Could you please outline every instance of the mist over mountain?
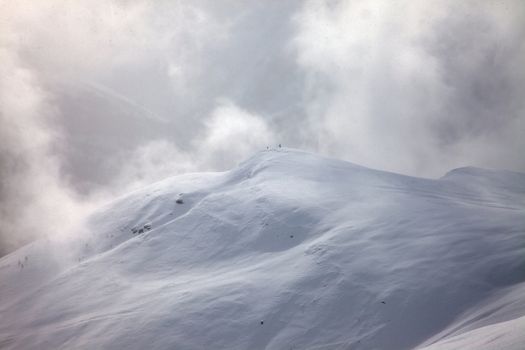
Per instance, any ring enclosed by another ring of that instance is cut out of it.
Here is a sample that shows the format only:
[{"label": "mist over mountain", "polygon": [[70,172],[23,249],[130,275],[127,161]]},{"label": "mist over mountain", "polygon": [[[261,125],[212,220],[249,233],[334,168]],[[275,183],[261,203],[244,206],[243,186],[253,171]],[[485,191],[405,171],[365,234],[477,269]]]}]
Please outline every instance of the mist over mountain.
[{"label": "mist over mountain", "polygon": [[523,350],[525,322],[525,43],[525,2],[520,0],[426,0],[334,0],[244,1],[0,0],[0,349],[254,349]]},{"label": "mist over mountain", "polygon": [[227,170],[257,150],[280,143],[385,170],[435,179],[450,169],[466,166],[525,171],[524,117],[525,5],[521,0],[480,1],[291,1],[264,3],[257,1],[116,1],[112,0],[76,1],[5,1],[0,2],[0,254],[6,253],[38,237],[51,236],[65,226],[64,216],[72,227],[102,202],[168,176],[193,171]]}]

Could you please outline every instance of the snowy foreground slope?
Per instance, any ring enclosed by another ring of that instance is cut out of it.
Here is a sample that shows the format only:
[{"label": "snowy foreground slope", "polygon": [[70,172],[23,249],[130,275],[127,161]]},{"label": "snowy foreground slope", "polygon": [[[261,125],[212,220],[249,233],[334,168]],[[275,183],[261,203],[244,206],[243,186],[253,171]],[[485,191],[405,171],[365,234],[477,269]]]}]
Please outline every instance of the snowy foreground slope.
[{"label": "snowy foreground slope", "polygon": [[40,240],[0,259],[0,349],[423,349],[427,350],[448,349],[525,349],[525,174],[468,168],[455,169],[437,181],[378,171],[294,150],[262,151],[229,172],[185,175],[171,178],[116,200],[92,215],[84,228],[62,240]]}]

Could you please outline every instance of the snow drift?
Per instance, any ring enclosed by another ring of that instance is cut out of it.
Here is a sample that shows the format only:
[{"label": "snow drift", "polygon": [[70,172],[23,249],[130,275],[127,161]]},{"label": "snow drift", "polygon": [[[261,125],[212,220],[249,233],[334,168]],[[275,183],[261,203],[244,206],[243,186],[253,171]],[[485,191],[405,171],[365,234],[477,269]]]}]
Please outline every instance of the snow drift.
[{"label": "snow drift", "polygon": [[40,240],[0,259],[0,348],[11,349],[474,349],[524,349],[525,334],[525,174],[469,168],[455,169],[436,181],[383,172],[295,150],[282,149],[260,152],[229,172],[189,174],[168,179],[113,201],[93,215],[80,232],[71,233],[66,240]]}]

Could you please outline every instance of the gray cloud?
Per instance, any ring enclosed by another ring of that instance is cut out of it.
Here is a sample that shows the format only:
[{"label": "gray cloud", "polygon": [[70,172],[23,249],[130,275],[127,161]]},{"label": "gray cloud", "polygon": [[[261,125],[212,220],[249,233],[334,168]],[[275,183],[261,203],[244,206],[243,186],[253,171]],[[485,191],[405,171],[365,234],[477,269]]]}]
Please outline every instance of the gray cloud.
[{"label": "gray cloud", "polygon": [[517,120],[523,119],[523,77],[524,48],[519,38],[524,31],[523,4],[515,1],[478,3],[436,2],[376,2],[355,1],[330,3],[311,2],[296,18],[299,31],[294,40],[299,64],[311,81],[309,118],[327,141],[319,147],[325,151],[369,166],[427,176],[436,176],[449,168],[466,164],[523,169],[525,160],[508,143],[500,141],[507,135],[516,143],[525,129]]},{"label": "gray cloud", "polygon": [[523,112],[523,84],[525,76],[521,68],[525,62],[525,44],[518,38],[523,37],[525,26],[514,28],[518,21],[525,20],[522,14],[525,10],[524,5],[506,8],[504,2],[499,5],[510,14],[515,10],[517,15],[509,24],[513,27],[511,31],[498,28],[501,24],[494,21],[493,15],[482,11],[474,11],[470,8],[454,9],[449,16],[438,21],[422,46],[438,61],[441,78],[449,89],[447,97],[448,104],[444,110],[447,116],[438,121],[436,127],[439,135],[445,143],[459,142],[463,138],[468,138],[507,127],[508,123],[521,116]]},{"label": "gray cloud", "polygon": [[189,2],[96,0],[87,2],[45,1],[4,1],[0,6],[0,222],[0,246],[5,252],[37,236],[66,230],[66,221],[73,226],[100,201],[144,183],[184,171],[225,170],[255,150],[272,143],[313,150],[377,168],[425,176],[438,176],[453,167],[468,165],[525,170],[525,160],[520,151],[525,148],[524,123],[525,4],[518,0],[476,2],[434,1],[422,3],[410,1],[291,1],[262,3],[258,1],[195,1]]}]

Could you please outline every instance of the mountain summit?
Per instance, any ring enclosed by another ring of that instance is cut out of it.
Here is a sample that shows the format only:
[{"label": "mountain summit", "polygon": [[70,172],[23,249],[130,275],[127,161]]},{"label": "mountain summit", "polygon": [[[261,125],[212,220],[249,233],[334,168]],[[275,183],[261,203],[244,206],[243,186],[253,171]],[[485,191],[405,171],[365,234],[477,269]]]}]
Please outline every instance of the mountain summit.
[{"label": "mountain summit", "polygon": [[70,232],[65,240],[42,239],[0,259],[0,349],[390,349],[446,350],[451,349],[523,349],[525,334],[525,174],[470,168],[455,169],[438,180],[417,178],[372,169],[295,150],[283,149],[259,152],[229,172],[190,174],[170,178],[129,194],[99,209],[78,232]]}]

